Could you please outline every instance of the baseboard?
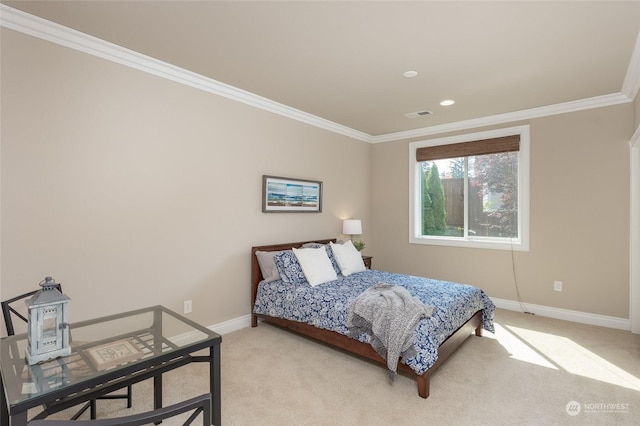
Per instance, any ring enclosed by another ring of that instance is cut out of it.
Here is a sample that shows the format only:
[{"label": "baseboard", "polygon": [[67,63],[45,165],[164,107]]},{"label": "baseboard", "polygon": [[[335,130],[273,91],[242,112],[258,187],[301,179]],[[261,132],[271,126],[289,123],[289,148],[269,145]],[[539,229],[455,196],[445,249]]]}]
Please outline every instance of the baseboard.
[{"label": "baseboard", "polygon": [[247,315],[209,326],[208,328],[213,331],[221,335],[229,333],[240,330],[244,328],[250,327],[251,323],[251,315],[247,313]]},{"label": "baseboard", "polygon": [[491,299],[498,308],[522,312],[526,309],[526,311],[542,316],[557,319],[592,325],[600,326],[629,331],[630,329],[630,320],[628,319],[570,310],[534,304],[502,299],[491,297]]},{"label": "baseboard", "polygon": [[[246,315],[237,318],[213,325],[206,327],[210,330],[222,335],[243,329],[249,327],[251,324],[251,315]],[[185,345],[201,338],[201,333],[195,330],[189,332],[183,333],[169,338],[171,341],[179,346]]]}]

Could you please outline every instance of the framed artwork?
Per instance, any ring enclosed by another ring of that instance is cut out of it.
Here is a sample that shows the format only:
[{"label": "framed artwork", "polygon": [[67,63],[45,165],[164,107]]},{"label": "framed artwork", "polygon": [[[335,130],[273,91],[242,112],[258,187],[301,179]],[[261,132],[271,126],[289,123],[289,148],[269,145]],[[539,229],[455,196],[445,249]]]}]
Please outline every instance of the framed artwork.
[{"label": "framed artwork", "polygon": [[143,356],[143,353],[131,340],[125,339],[90,348],[85,350],[94,367],[99,371],[115,366],[136,360]]},{"label": "framed artwork", "polygon": [[262,212],[322,212],[322,182],[307,180],[264,175],[262,189]]}]

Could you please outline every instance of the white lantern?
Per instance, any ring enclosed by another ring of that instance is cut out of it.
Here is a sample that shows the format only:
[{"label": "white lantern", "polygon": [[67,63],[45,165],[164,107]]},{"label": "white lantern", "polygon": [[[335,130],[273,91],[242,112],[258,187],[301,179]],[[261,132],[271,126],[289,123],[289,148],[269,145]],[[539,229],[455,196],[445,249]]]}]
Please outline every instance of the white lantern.
[{"label": "white lantern", "polygon": [[69,343],[68,310],[68,303],[70,299],[56,288],[57,284],[53,278],[47,276],[39,285],[43,288],[35,293],[33,297],[25,301],[28,308],[28,342],[26,357],[29,365],[57,357],[69,355],[71,351]]}]

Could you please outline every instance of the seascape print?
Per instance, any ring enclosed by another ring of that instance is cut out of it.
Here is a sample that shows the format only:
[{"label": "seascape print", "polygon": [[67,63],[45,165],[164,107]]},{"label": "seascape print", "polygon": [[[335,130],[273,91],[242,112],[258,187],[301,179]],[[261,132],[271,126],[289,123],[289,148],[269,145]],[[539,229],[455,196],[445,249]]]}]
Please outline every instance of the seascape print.
[{"label": "seascape print", "polygon": [[307,207],[317,207],[318,201],[318,187],[311,185],[305,185],[276,182],[270,182],[268,186],[268,198],[267,202],[269,206]]},{"label": "seascape print", "polygon": [[320,211],[321,195],[321,189],[320,182],[311,182],[283,179],[268,177],[265,183],[265,202],[263,208],[264,211]]}]

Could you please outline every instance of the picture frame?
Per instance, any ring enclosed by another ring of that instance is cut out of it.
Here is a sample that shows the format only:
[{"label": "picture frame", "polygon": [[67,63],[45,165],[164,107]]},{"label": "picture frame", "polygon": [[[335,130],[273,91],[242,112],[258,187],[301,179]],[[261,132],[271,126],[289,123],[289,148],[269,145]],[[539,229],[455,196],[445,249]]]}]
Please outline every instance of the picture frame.
[{"label": "picture frame", "polygon": [[300,212],[306,212],[317,213],[322,212],[322,194],[323,186],[321,181],[298,179],[275,176],[263,175],[262,194],[262,212],[267,213]]},{"label": "picture frame", "polygon": [[95,368],[100,371],[122,364],[137,360],[143,356],[143,352],[138,348],[132,340],[128,339],[124,339],[93,347],[88,348],[84,351]]}]

